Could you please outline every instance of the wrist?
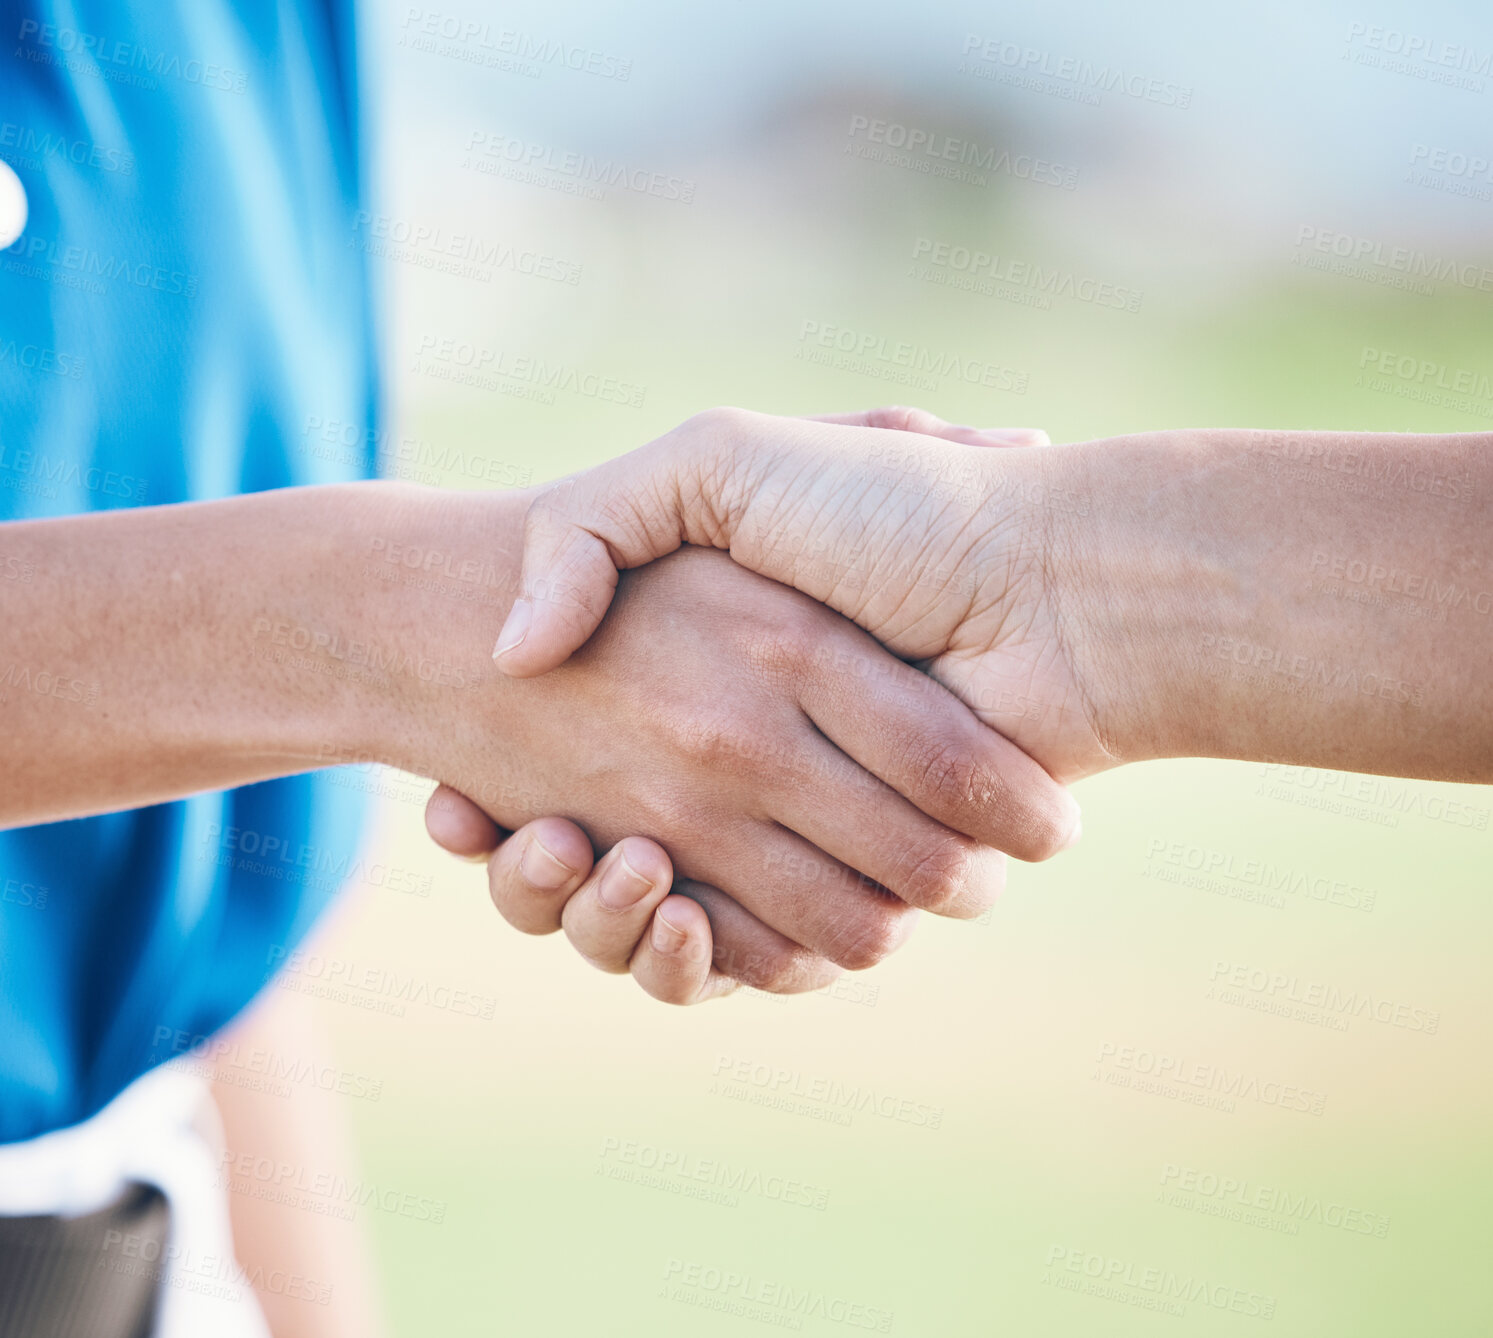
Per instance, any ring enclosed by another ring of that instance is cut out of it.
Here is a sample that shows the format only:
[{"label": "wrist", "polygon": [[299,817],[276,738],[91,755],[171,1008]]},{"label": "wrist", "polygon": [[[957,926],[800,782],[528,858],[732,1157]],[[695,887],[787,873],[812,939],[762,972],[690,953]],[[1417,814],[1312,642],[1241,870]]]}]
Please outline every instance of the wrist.
[{"label": "wrist", "polygon": [[1228,434],[1176,430],[1093,441],[1034,452],[1038,476],[1043,480],[1044,568],[1052,619],[1098,740],[1117,763],[1178,756],[1229,755],[1227,743],[1219,737],[1216,689],[1202,672],[1199,650],[1225,626],[1240,622],[1241,594],[1232,552],[1205,539],[1209,516],[1218,503],[1211,475],[1217,464],[1218,438]]},{"label": "wrist", "polygon": [[346,688],[332,697],[327,715],[312,720],[302,746],[317,766],[371,760],[459,785],[452,740],[481,700],[486,731],[499,723],[490,695],[509,686],[491,663],[491,642],[517,592],[524,494],[461,492],[381,481],[331,490],[324,526],[334,539],[321,549],[320,585],[326,593],[322,616],[302,659],[308,671],[333,677]]}]

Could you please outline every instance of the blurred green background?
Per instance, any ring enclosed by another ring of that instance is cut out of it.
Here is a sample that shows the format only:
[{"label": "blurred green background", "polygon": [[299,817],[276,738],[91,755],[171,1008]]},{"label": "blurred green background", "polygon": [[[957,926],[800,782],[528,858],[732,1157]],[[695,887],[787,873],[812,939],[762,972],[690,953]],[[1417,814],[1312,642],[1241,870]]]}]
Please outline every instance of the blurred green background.
[{"label": "blurred green background", "polygon": [[[986,924],[924,922],[905,952],[828,993],[789,1001],[742,995],[692,1012],[669,1011],[575,958],[563,941],[520,938],[490,910],[481,876],[428,845],[415,784],[380,802],[374,853],[434,878],[428,899],[364,889],[328,927],[321,950],[493,997],[491,1022],[413,1006],[400,1018],[324,1001],[341,1063],[384,1080],[378,1102],[349,1102],[370,1178],[446,1205],[440,1224],[375,1213],[371,1226],[396,1331],[445,1335],[888,1331],[904,1335],[1473,1335],[1493,1332],[1488,1283],[1493,1105],[1489,791],[1399,781],[1345,803],[1341,778],[1203,761],[1138,766],[1084,783],[1082,847],[1042,867],[1019,866]],[[366,27],[386,231],[440,230],[385,260],[395,434],[431,444],[406,477],[476,487],[443,448],[543,481],[617,454],[718,402],[793,413],[915,402],[958,422],[1043,425],[1059,441],[1188,424],[1486,432],[1492,422],[1489,291],[1443,279],[1401,289],[1389,263],[1341,274],[1303,264],[1328,233],[1493,267],[1488,183],[1472,171],[1427,173],[1433,152],[1489,156],[1489,80],[1474,73],[1493,41],[1487,10],[1272,6],[1210,17],[1190,7],[743,6],[560,4],[449,11],[375,5]],[[943,379],[915,387],[801,358],[805,321],[902,340],[1024,373],[1021,394]],[[1072,190],[990,170],[981,185],[856,155],[858,117],[1071,167]],[[920,238],[1139,294],[1138,311],[1067,295],[965,291],[920,277]],[[1319,1094],[1319,1115],[1245,1097],[1218,1109],[1140,1084],[1150,1054]],[[532,359],[643,389],[633,404],[507,375],[482,388],[451,383],[433,352],[444,341],[491,350],[490,371]],[[1216,978],[1236,968],[1373,1001],[1378,1013],[1274,1015]],[[557,164],[572,150],[691,184],[689,201],[615,187],[588,199]],[[490,135],[537,148],[538,180],[472,170]],[[1388,31],[1460,45],[1475,71],[1395,53]],[[575,283],[507,268],[490,243],[556,258]],[[1365,377],[1366,350],[1391,351],[1442,372]],[[1269,865],[1282,890],[1250,900],[1247,860]],[[1083,65],[1127,80],[1085,100]],[[1235,873],[1189,886],[1187,865],[1211,861]],[[1351,889],[1358,908],[1313,896],[1323,879]],[[1468,390],[1449,405],[1426,393],[1461,373]],[[546,42],[586,54],[577,69],[543,57]],[[440,247],[455,247],[474,268],[443,273]],[[452,16],[490,29],[447,39]],[[1470,806],[1449,819],[1433,798]]]}]

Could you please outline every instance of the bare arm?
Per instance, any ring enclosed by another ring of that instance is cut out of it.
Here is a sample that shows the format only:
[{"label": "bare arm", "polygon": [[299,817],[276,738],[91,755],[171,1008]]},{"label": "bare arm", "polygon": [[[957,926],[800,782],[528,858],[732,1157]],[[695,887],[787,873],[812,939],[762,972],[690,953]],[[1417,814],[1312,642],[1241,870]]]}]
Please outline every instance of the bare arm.
[{"label": "bare arm", "polygon": [[[0,776],[0,823],[18,825],[140,805],[311,769],[331,760],[373,756],[412,766],[418,746],[414,715],[480,674],[482,666],[447,643],[434,646],[405,587],[374,580],[381,545],[432,537],[436,519],[418,492],[388,485],[345,485],[264,493],[221,501],[0,525],[0,554],[25,578],[0,582],[0,699],[5,765]],[[501,525],[504,503],[495,498],[487,524]]]},{"label": "bare arm", "polygon": [[829,603],[905,657],[927,660],[930,672],[1064,782],[1124,761],[1185,754],[1260,759],[1456,780],[1493,781],[1493,439],[1484,434],[1437,436],[1216,430],[1164,432],[1041,450],[982,451],[873,428],[796,423],[737,410],[716,410],[624,458],[553,487],[531,506],[525,543],[524,602],[498,639],[497,662],[511,675],[535,674],[564,659],[605,607],[615,566],[640,565],[684,542],[728,548],[736,561]]},{"label": "bare arm", "polygon": [[1060,633],[1079,679],[1094,686],[1092,708],[1118,758],[1199,755],[1285,762],[1461,781],[1493,781],[1493,441],[1485,435],[1438,436],[1230,431],[1171,432],[1110,440],[1052,453],[1053,494],[1088,500],[1088,518],[1070,506],[1051,508],[1051,591]]}]

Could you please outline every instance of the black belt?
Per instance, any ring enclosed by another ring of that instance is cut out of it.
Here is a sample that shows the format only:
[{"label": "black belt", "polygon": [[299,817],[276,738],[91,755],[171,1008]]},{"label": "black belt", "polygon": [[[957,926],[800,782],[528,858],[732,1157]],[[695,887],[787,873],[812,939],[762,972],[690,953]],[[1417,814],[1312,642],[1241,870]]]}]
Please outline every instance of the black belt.
[{"label": "black belt", "polygon": [[168,1201],[157,1187],[134,1183],[111,1205],[88,1215],[70,1218],[49,1215],[0,1218],[0,1338],[148,1338],[154,1327],[170,1220]]}]

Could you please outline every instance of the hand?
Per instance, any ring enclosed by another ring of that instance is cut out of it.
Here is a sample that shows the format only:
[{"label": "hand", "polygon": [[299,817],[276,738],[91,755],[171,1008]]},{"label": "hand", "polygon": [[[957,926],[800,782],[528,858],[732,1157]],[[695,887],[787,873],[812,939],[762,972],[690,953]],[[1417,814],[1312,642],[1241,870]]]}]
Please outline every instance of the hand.
[{"label": "hand", "polygon": [[612,617],[587,649],[559,672],[513,687],[501,752],[484,763],[510,778],[509,795],[498,802],[474,791],[492,816],[511,829],[540,814],[567,813],[603,848],[637,832],[656,838],[670,852],[685,891],[712,917],[716,965],[728,975],[770,989],[814,988],[825,981],[822,957],[852,970],[871,965],[906,937],[914,906],[963,917],[982,913],[1004,881],[999,846],[1023,858],[1043,858],[1059,848],[1076,823],[1076,805],[1036,764],[969,714],[954,698],[821,605],[743,570],[721,555],[692,550],[622,582]]},{"label": "hand", "polygon": [[[591,843],[579,826],[560,818],[540,818],[511,835],[503,832],[473,802],[443,785],[434,792],[426,808],[427,829],[438,844],[457,855],[486,863],[492,900],[505,919],[522,932],[541,935],[562,929],[581,956],[598,969],[614,973],[630,972],[646,993],[668,1004],[694,1004],[732,992],[739,983],[715,967],[711,923],[702,906],[688,896],[670,892],[673,869],[665,851],[642,836],[626,838],[599,861],[594,861]],[[802,974],[795,984],[803,990],[827,984],[840,972],[827,962],[821,975]],[[630,887],[633,872],[648,884],[640,900],[621,905],[614,889]],[[557,885],[552,852],[558,854],[564,873]]]},{"label": "hand", "polygon": [[929,436],[942,426],[913,410],[886,410],[871,423],[811,422],[725,409],[700,415],[647,447],[541,491],[530,506],[526,526],[522,596],[504,627],[494,656],[506,674],[542,674],[583,642],[607,610],[618,567],[639,566],[686,543],[727,548],[738,563],[794,587],[851,618],[900,656],[913,659],[1063,783],[1116,764],[1070,656],[1046,573],[1049,563],[1055,451],[1017,448],[995,451]]}]

